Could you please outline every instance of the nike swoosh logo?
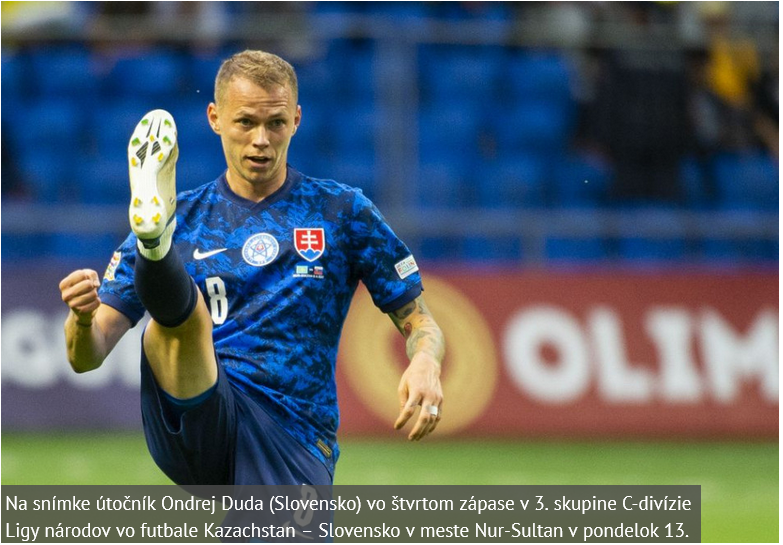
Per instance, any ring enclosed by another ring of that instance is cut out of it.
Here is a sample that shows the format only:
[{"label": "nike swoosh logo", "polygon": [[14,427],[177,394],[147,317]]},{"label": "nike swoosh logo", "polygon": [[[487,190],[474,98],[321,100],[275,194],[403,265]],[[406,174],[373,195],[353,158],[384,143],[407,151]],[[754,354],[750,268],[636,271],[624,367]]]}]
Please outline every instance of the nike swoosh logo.
[{"label": "nike swoosh logo", "polygon": [[201,260],[218,254],[227,250],[227,248],[223,248],[214,250],[202,252],[196,248],[193,253],[193,258],[197,260]]}]

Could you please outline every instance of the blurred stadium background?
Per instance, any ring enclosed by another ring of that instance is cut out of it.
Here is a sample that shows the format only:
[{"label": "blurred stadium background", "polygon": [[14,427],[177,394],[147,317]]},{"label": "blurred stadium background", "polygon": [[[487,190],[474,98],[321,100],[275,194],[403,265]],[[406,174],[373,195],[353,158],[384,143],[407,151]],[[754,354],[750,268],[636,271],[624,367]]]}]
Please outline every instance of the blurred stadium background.
[{"label": "blurred stadium background", "polygon": [[206,124],[205,112],[220,59],[242,48],[266,48],[292,61],[298,72],[304,123],[291,144],[290,163],[303,172],[359,186],[376,202],[424,267],[429,304],[446,331],[450,349],[444,370],[445,415],[438,438],[411,446],[389,430],[395,414],[394,390],[403,359],[392,325],[359,295],[346,325],[338,378],[344,422],[337,484],[702,484],[704,542],[778,541],[778,206],[778,3],[738,2],[492,2],[2,2],[2,484],[165,483],[143,447],[138,410],[138,333],[125,340],[101,371],[83,376],[70,374],[63,352],[58,280],[75,267],[104,269],[113,250],[127,234],[125,142],[140,114],[156,107],[171,110],[180,128],[179,188],[186,189],[214,179],[225,169],[219,143]]}]

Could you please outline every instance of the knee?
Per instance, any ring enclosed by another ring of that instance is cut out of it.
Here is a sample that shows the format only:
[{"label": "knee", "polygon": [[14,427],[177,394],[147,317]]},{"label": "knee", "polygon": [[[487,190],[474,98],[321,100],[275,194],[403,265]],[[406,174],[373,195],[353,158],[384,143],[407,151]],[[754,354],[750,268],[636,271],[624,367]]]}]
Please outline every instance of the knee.
[{"label": "knee", "polygon": [[200,290],[197,290],[197,302],[192,312],[184,322],[174,327],[167,327],[153,320],[150,323],[147,329],[148,331],[152,330],[155,335],[184,338],[189,337],[207,335],[211,338],[213,327],[211,316]]}]

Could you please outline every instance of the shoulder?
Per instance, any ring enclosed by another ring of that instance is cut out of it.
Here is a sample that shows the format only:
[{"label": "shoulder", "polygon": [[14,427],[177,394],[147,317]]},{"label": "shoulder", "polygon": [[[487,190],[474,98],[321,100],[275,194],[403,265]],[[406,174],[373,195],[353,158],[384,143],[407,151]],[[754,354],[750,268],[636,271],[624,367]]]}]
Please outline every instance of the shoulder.
[{"label": "shoulder", "polygon": [[178,203],[183,202],[203,200],[204,197],[215,192],[216,194],[218,179],[216,179],[201,185],[195,188],[178,192],[177,197]]},{"label": "shoulder", "polygon": [[219,201],[218,178],[195,188],[179,192],[177,195],[177,213],[180,215],[196,210],[203,206],[210,206]]},{"label": "shoulder", "polygon": [[317,199],[322,205],[328,203],[332,206],[337,206],[344,213],[360,213],[366,210],[372,210],[374,206],[370,199],[364,195],[361,189],[327,178],[318,178],[302,174],[298,188],[300,195]]}]

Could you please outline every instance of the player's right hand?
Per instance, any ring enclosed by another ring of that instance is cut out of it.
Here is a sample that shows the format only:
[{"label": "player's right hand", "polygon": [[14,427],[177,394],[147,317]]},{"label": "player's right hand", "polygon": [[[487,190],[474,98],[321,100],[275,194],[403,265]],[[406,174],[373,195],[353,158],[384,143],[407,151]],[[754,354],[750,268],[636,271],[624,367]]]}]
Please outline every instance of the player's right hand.
[{"label": "player's right hand", "polygon": [[69,307],[74,314],[78,322],[84,325],[89,325],[92,321],[93,316],[102,303],[98,295],[98,289],[100,285],[100,280],[96,271],[88,269],[81,269],[71,273],[62,280],[59,285],[62,299]]}]

